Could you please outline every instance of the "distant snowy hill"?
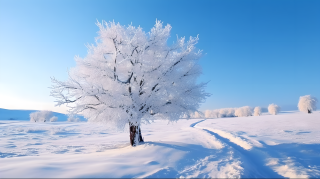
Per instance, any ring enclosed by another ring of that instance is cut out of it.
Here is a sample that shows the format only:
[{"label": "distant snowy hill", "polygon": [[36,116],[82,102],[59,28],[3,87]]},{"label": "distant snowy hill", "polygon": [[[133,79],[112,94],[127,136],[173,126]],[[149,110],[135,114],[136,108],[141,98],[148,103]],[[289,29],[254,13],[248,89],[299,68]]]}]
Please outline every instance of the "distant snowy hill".
[{"label": "distant snowy hill", "polygon": [[[0,108],[0,120],[13,120],[26,121],[30,121],[30,113],[32,113],[37,111],[39,110],[14,110],[4,109]],[[59,113],[55,112],[52,112],[54,117],[55,116],[59,118],[58,119],[57,121],[61,122],[62,121],[67,121],[68,117],[66,114]],[[86,121],[86,119],[84,117],[80,116],[79,117],[81,121]]]}]

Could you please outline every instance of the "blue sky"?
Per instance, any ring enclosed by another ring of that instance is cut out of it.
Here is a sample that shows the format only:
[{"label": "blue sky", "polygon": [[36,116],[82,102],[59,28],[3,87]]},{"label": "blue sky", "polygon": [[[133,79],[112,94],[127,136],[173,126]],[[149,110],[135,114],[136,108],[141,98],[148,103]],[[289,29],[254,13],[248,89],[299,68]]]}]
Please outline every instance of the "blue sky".
[{"label": "blue sky", "polygon": [[84,45],[94,43],[94,39],[97,35],[98,28],[95,23],[102,20],[119,22],[123,25],[132,24],[136,26],[141,26],[145,31],[149,31],[157,19],[172,25],[171,41],[175,41],[176,35],[186,37],[199,35],[200,40],[197,47],[205,53],[200,63],[203,68],[203,74],[198,81],[210,81],[205,90],[213,95],[202,105],[201,109],[214,109],[227,107],[256,106],[266,107],[271,103],[277,104],[285,109],[292,109],[296,106],[300,96],[310,94],[320,99],[320,1],[271,0],[267,1],[245,0],[237,1],[226,0],[194,1],[178,0],[170,1],[166,0],[142,1],[113,1],[49,0],[29,1],[0,0],[0,108],[19,109],[51,109],[60,112],[64,109],[53,108],[54,98],[49,96],[51,83],[50,77],[55,77],[60,80],[66,80],[68,68],[75,66],[74,55],[84,57],[88,51]]}]

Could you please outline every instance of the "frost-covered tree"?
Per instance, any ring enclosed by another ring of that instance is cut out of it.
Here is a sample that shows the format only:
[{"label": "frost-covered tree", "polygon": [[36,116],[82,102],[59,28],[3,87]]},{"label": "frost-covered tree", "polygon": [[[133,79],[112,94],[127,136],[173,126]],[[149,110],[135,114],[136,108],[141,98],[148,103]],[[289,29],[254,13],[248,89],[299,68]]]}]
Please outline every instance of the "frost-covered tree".
[{"label": "frost-covered tree", "polygon": [[212,118],[212,111],[210,110],[206,110],[205,113],[205,118]]},{"label": "frost-covered tree", "polygon": [[254,116],[260,116],[262,112],[262,108],[258,106],[259,107],[255,107],[254,110]]},{"label": "frost-covered tree", "polygon": [[56,122],[58,119],[58,117],[54,116],[50,118],[50,122]]},{"label": "frost-covered tree", "polygon": [[201,118],[199,112],[196,111],[193,115],[193,119],[194,118],[196,119]]},{"label": "frost-covered tree", "polygon": [[249,106],[246,106],[238,108],[235,110],[235,116],[240,117],[245,117],[252,116],[252,112],[250,107]]},{"label": "frost-covered tree", "polygon": [[58,119],[55,115],[54,117],[51,111],[42,110],[44,111],[39,111],[31,113],[30,114],[30,121],[33,122],[50,122],[48,121],[52,122],[56,121]]},{"label": "frost-covered tree", "polygon": [[316,110],[316,105],[318,101],[316,98],[309,95],[304,95],[306,96],[301,96],[299,100],[298,107],[301,112],[312,113],[312,111]]},{"label": "frost-covered tree", "polygon": [[72,115],[68,117],[67,121],[70,122],[78,122],[81,120],[77,117]]},{"label": "frost-covered tree", "polygon": [[235,117],[235,108],[221,108],[223,109],[207,110],[205,112],[205,118],[218,118],[231,117]]},{"label": "frost-covered tree", "polygon": [[218,118],[219,116],[219,110],[206,110],[205,113],[205,118]]},{"label": "frost-covered tree", "polygon": [[219,110],[219,116],[220,118],[229,117],[235,117],[235,109],[233,108],[223,108]]},{"label": "frost-covered tree", "polygon": [[268,107],[268,112],[273,115],[279,114],[277,113],[280,111],[280,107],[278,105],[274,104],[270,104]]},{"label": "frost-covered tree", "polygon": [[193,114],[192,118],[199,119],[200,118],[204,118],[204,114],[202,112],[198,111],[197,111]]},{"label": "frost-covered tree", "polygon": [[219,109],[217,110],[212,110],[211,114],[212,118],[219,118],[220,114],[219,115],[220,110]]},{"label": "frost-covered tree", "polygon": [[191,37],[187,42],[184,38],[177,38],[177,42],[169,47],[167,41],[170,35],[171,26],[167,25],[163,27],[162,22],[156,21],[155,26],[147,33],[143,31],[141,27],[127,26],[123,26],[114,22],[108,22],[96,23],[100,29],[96,44],[88,46],[88,54],[85,58],[75,57],[76,67],[72,68],[69,73],[69,79],[64,82],[52,78],[53,85],[51,95],[56,98],[57,106],[67,104],[70,115],[80,114],[87,118],[89,122],[104,122],[122,129],[128,124],[130,132],[130,142],[133,147],[143,140],[140,127],[141,122],[147,122],[157,119],[176,121],[184,114],[188,116],[196,111],[200,102],[204,101],[208,94],[204,92],[205,83],[197,83],[196,80],[201,73],[201,69],[198,61],[201,56],[201,51],[194,48],[198,41],[198,37]]}]

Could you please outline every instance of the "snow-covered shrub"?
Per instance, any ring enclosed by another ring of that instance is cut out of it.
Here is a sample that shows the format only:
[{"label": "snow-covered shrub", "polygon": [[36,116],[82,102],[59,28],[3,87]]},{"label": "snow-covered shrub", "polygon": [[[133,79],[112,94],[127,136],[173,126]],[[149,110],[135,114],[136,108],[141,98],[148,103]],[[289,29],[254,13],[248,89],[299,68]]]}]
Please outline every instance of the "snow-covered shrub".
[{"label": "snow-covered shrub", "polygon": [[235,117],[235,110],[237,109],[233,108],[228,108],[227,112],[226,117]]},{"label": "snow-covered shrub", "polygon": [[212,118],[212,111],[210,110],[206,110],[205,113],[205,118]]},{"label": "snow-covered shrub", "polygon": [[310,113],[312,113],[312,111],[316,110],[316,105],[318,100],[316,98],[309,95],[304,95],[306,96],[301,96],[299,100],[298,107],[301,112]]},{"label": "snow-covered shrub", "polygon": [[268,107],[268,112],[273,115],[279,114],[277,113],[280,111],[280,107],[278,105],[274,104],[270,104]]},{"label": "snow-covered shrub", "polygon": [[180,115],[181,120],[182,119],[184,119],[188,118],[186,114],[184,114]]},{"label": "snow-covered shrub", "polygon": [[254,116],[260,116],[262,112],[262,108],[258,106],[259,107],[255,107],[254,110]]},{"label": "snow-covered shrub", "polygon": [[205,112],[205,118],[216,118],[231,117],[235,117],[234,112],[235,114],[235,108],[221,108],[223,109],[207,110]]},{"label": "snow-covered shrub", "polygon": [[50,111],[42,110],[44,111],[39,111],[31,113],[30,114],[30,121],[33,122],[47,122],[51,121],[52,122],[57,120],[57,117],[53,116],[52,112]]},{"label": "snow-covered shrub", "polygon": [[192,114],[183,114],[179,117],[182,119],[188,119],[193,118],[194,114],[193,116],[193,112]]},{"label": "snow-covered shrub", "polygon": [[80,120],[80,119],[74,116],[69,116],[67,120],[69,122],[79,122]]},{"label": "snow-covered shrub", "polygon": [[50,122],[54,122],[58,120],[58,117],[54,116],[50,118]]},{"label": "snow-covered shrub", "polygon": [[235,110],[235,116],[240,117],[245,117],[252,116],[252,112],[250,107],[248,106],[243,106],[245,107],[241,107]]},{"label": "snow-covered shrub", "polygon": [[219,110],[219,116],[220,118],[227,117],[235,117],[235,109],[233,108],[223,108]]},{"label": "snow-covered shrub", "polygon": [[191,118],[195,119],[204,118],[204,116],[202,112],[198,111],[195,112],[190,115],[190,119]]},{"label": "snow-covered shrub", "polygon": [[201,113],[197,112],[195,112],[194,117],[194,118],[198,119],[199,118],[203,118],[203,115]]},{"label": "snow-covered shrub", "polygon": [[212,118],[219,118],[219,114],[220,116],[219,111],[221,110],[212,110],[211,114]]},{"label": "snow-covered shrub", "polygon": [[219,111],[221,110],[217,109],[219,110],[206,110],[205,115],[206,118],[219,118],[219,113],[220,115]]}]

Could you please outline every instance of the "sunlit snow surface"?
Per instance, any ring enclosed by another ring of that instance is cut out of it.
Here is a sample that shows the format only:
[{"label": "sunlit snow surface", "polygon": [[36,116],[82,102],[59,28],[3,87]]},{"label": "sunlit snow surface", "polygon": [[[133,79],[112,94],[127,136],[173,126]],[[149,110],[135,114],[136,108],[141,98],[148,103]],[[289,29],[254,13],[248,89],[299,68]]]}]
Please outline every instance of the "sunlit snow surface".
[{"label": "sunlit snow surface", "polygon": [[115,178],[146,177],[154,178],[158,177],[185,178],[244,178],[263,177],[320,178],[320,112],[316,111],[312,115],[298,112],[283,112],[276,116],[265,114],[261,116],[230,118],[181,120],[176,123],[168,123],[161,120],[148,125],[142,125],[142,134],[146,142],[136,147],[130,147],[129,142],[129,133],[116,131],[101,125],[84,122],[73,122],[32,123],[25,121],[0,120],[0,177],[32,178],[37,177],[67,178],[76,177],[111,177]]}]

